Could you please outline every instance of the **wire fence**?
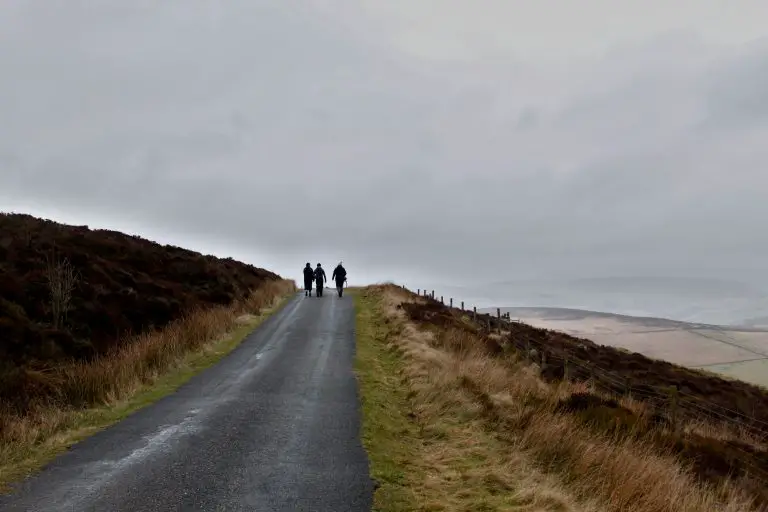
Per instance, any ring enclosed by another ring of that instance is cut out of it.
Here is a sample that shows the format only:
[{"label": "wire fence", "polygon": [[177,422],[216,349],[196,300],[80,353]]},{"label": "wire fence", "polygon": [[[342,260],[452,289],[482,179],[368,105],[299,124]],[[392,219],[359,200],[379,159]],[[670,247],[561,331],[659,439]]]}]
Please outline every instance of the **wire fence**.
[{"label": "wire fence", "polygon": [[549,346],[543,341],[526,336],[516,336],[515,324],[522,323],[517,319],[511,318],[509,314],[502,314],[498,307],[495,316],[488,313],[478,313],[477,308],[467,309],[463,301],[454,305],[454,300],[450,296],[447,300],[442,296],[436,296],[434,290],[419,289],[415,292],[403,286],[404,290],[434,301],[468,315],[487,334],[507,335],[505,344],[514,349],[528,360],[539,364],[543,372],[548,371],[564,380],[586,382],[605,393],[618,397],[625,396],[640,399],[664,413],[673,428],[678,429],[682,421],[681,412],[729,426],[741,433],[747,433],[760,442],[768,442],[768,422],[732,408],[726,407],[697,395],[678,389],[678,385],[656,386],[622,375],[561,349]]},{"label": "wire fence", "polygon": [[[474,305],[470,311],[462,300],[455,305],[453,297],[436,296],[434,290],[412,290],[401,286],[406,291],[455,310],[469,317],[484,334],[501,336],[506,346],[513,349],[524,358],[539,365],[543,373],[550,372],[564,381],[582,381],[605,394],[616,398],[627,397],[641,401],[649,406],[678,434],[685,423],[690,423],[690,418],[705,419],[712,423],[725,426],[741,438],[749,436],[759,443],[768,443],[768,422],[688,392],[679,390],[677,385],[662,387],[634,380],[563,350],[559,350],[529,336],[520,336],[521,321],[501,313],[500,308],[496,308],[496,315],[478,312]],[[729,443],[729,448],[740,455],[736,458],[747,474],[757,478],[768,485],[768,471],[756,465],[758,458],[761,462],[766,456],[765,452],[750,453],[746,448],[751,449],[747,444],[740,446],[736,443]],[[547,332],[551,331],[526,325],[525,328]]]}]

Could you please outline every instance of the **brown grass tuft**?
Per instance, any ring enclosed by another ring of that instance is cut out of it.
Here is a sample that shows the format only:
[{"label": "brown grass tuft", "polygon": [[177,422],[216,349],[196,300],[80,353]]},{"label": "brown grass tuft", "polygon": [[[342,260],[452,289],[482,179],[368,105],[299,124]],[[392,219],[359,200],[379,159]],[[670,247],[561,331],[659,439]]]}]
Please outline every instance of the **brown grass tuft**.
[{"label": "brown grass tuft", "polygon": [[[548,382],[539,377],[539,369],[504,351],[488,337],[449,321],[438,311],[427,321],[416,326],[404,313],[402,303],[414,301],[414,296],[392,285],[373,287],[367,292],[381,297],[381,306],[394,334],[388,338],[402,355],[413,408],[424,439],[425,450],[417,455],[426,476],[414,489],[422,510],[585,510],[653,512],[744,511],[762,510],[754,500],[754,482],[747,479],[704,480],[686,458],[651,434],[663,431],[642,402],[627,398],[616,400],[596,392],[585,383]],[[688,427],[700,431],[715,427],[699,424]]]}]

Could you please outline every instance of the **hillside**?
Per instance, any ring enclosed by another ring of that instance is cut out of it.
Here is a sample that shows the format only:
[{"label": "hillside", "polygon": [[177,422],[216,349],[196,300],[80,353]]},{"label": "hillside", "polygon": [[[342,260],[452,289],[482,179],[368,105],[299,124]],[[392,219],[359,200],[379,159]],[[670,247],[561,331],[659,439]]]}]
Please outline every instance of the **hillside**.
[{"label": "hillside", "polygon": [[[717,376],[614,347],[598,344],[588,339],[572,336],[562,332],[535,327],[522,322],[506,322],[503,318],[500,324],[506,338],[498,341],[488,340],[494,351],[501,353],[505,347],[513,347],[521,351],[534,350],[549,356],[541,375],[548,380],[562,379],[566,358],[571,364],[568,370],[571,378],[585,380],[590,377],[591,369],[595,379],[602,380],[601,385],[605,390],[622,392],[628,385],[640,394],[665,396],[672,385],[677,386],[681,395],[696,401],[690,404],[682,402],[679,409],[700,415],[698,404],[705,403],[717,410],[718,415],[757,428],[768,425],[768,391],[749,383],[721,378]],[[438,302],[427,299],[426,305],[404,305],[411,319],[445,327],[457,327],[469,328],[459,320],[464,314],[457,308],[448,308]],[[478,315],[480,323],[489,322],[493,330],[498,330],[498,320],[491,314]]]},{"label": "hillside", "polygon": [[[642,354],[653,359],[663,360],[686,367],[704,369],[724,376],[730,379],[737,379],[768,388],[768,329],[751,326],[730,326],[685,322],[673,320],[560,308],[502,308],[501,312],[506,313],[528,325],[566,333],[579,338],[586,338],[598,344],[615,347]],[[496,307],[486,312],[496,313]]]},{"label": "hillside", "polygon": [[[473,314],[390,285],[364,290],[361,306],[378,312],[375,340],[363,342],[361,359],[368,351],[379,350],[377,357],[398,368],[396,381],[406,386],[402,396],[381,408],[368,407],[368,444],[387,492],[378,498],[394,495],[415,497],[411,506],[432,509],[504,509],[512,503],[538,510],[729,511],[768,510],[768,392],[760,388],[564,334],[490,316]],[[364,377],[363,404],[378,398],[385,380],[369,369],[373,377]],[[388,477],[404,467],[416,474],[404,480]],[[405,407],[397,425],[395,407]],[[400,396],[393,383],[390,396]],[[417,453],[406,457],[404,446]]]},{"label": "hillside", "polygon": [[[274,273],[229,259],[222,259],[171,246],[164,246],[138,237],[107,230],[92,230],[85,226],[71,226],[20,214],[1,214],[0,219],[0,362],[0,399],[19,400],[28,391],[21,368],[43,369],[64,361],[88,361],[117,347],[130,336],[160,328],[197,309],[230,304],[246,299],[252,292],[266,283],[279,281],[280,277]],[[65,300],[67,276],[72,277],[70,302],[52,300],[52,286],[59,290],[58,295]],[[62,310],[57,321],[56,309]]]},{"label": "hillside", "polygon": [[[514,318],[524,319],[538,317],[554,320],[580,320],[591,317],[615,319],[640,323],[647,327],[673,328],[678,327],[692,327],[697,326],[710,327],[706,324],[699,324],[664,318],[636,316],[572,308],[552,307],[500,307],[501,313],[508,313]],[[496,308],[480,308],[479,311],[485,314],[492,314],[496,313]]]}]

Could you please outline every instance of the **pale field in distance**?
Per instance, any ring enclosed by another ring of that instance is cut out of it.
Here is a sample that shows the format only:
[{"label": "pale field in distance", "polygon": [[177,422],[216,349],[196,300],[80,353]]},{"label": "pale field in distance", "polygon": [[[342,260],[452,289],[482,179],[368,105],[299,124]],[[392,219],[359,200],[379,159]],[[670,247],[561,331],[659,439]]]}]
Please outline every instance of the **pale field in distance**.
[{"label": "pale field in distance", "polygon": [[[573,336],[589,339],[598,344],[619,347],[654,358],[689,367],[697,367],[729,377],[768,387],[768,330],[752,330],[744,331],[729,327],[706,326],[666,320],[551,308],[501,308],[501,312],[510,312],[512,318],[534,326],[564,332]],[[496,312],[489,308],[486,312]]]}]

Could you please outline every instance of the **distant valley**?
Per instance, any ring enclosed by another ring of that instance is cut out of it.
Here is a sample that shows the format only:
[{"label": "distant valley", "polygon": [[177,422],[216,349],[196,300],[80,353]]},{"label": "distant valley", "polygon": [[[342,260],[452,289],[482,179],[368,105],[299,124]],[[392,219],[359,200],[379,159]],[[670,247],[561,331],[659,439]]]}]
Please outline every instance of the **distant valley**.
[{"label": "distant valley", "polygon": [[[688,367],[705,369],[723,375],[768,387],[768,328],[759,327],[759,317],[752,325],[732,326],[687,322],[662,318],[633,316],[577,309],[540,307],[499,307],[501,312],[530,325],[565,332],[571,335],[592,340],[599,344],[619,347],[657,359],[665,360]],[[479,308],[480,312],[496,313],[496,308]]]}]

